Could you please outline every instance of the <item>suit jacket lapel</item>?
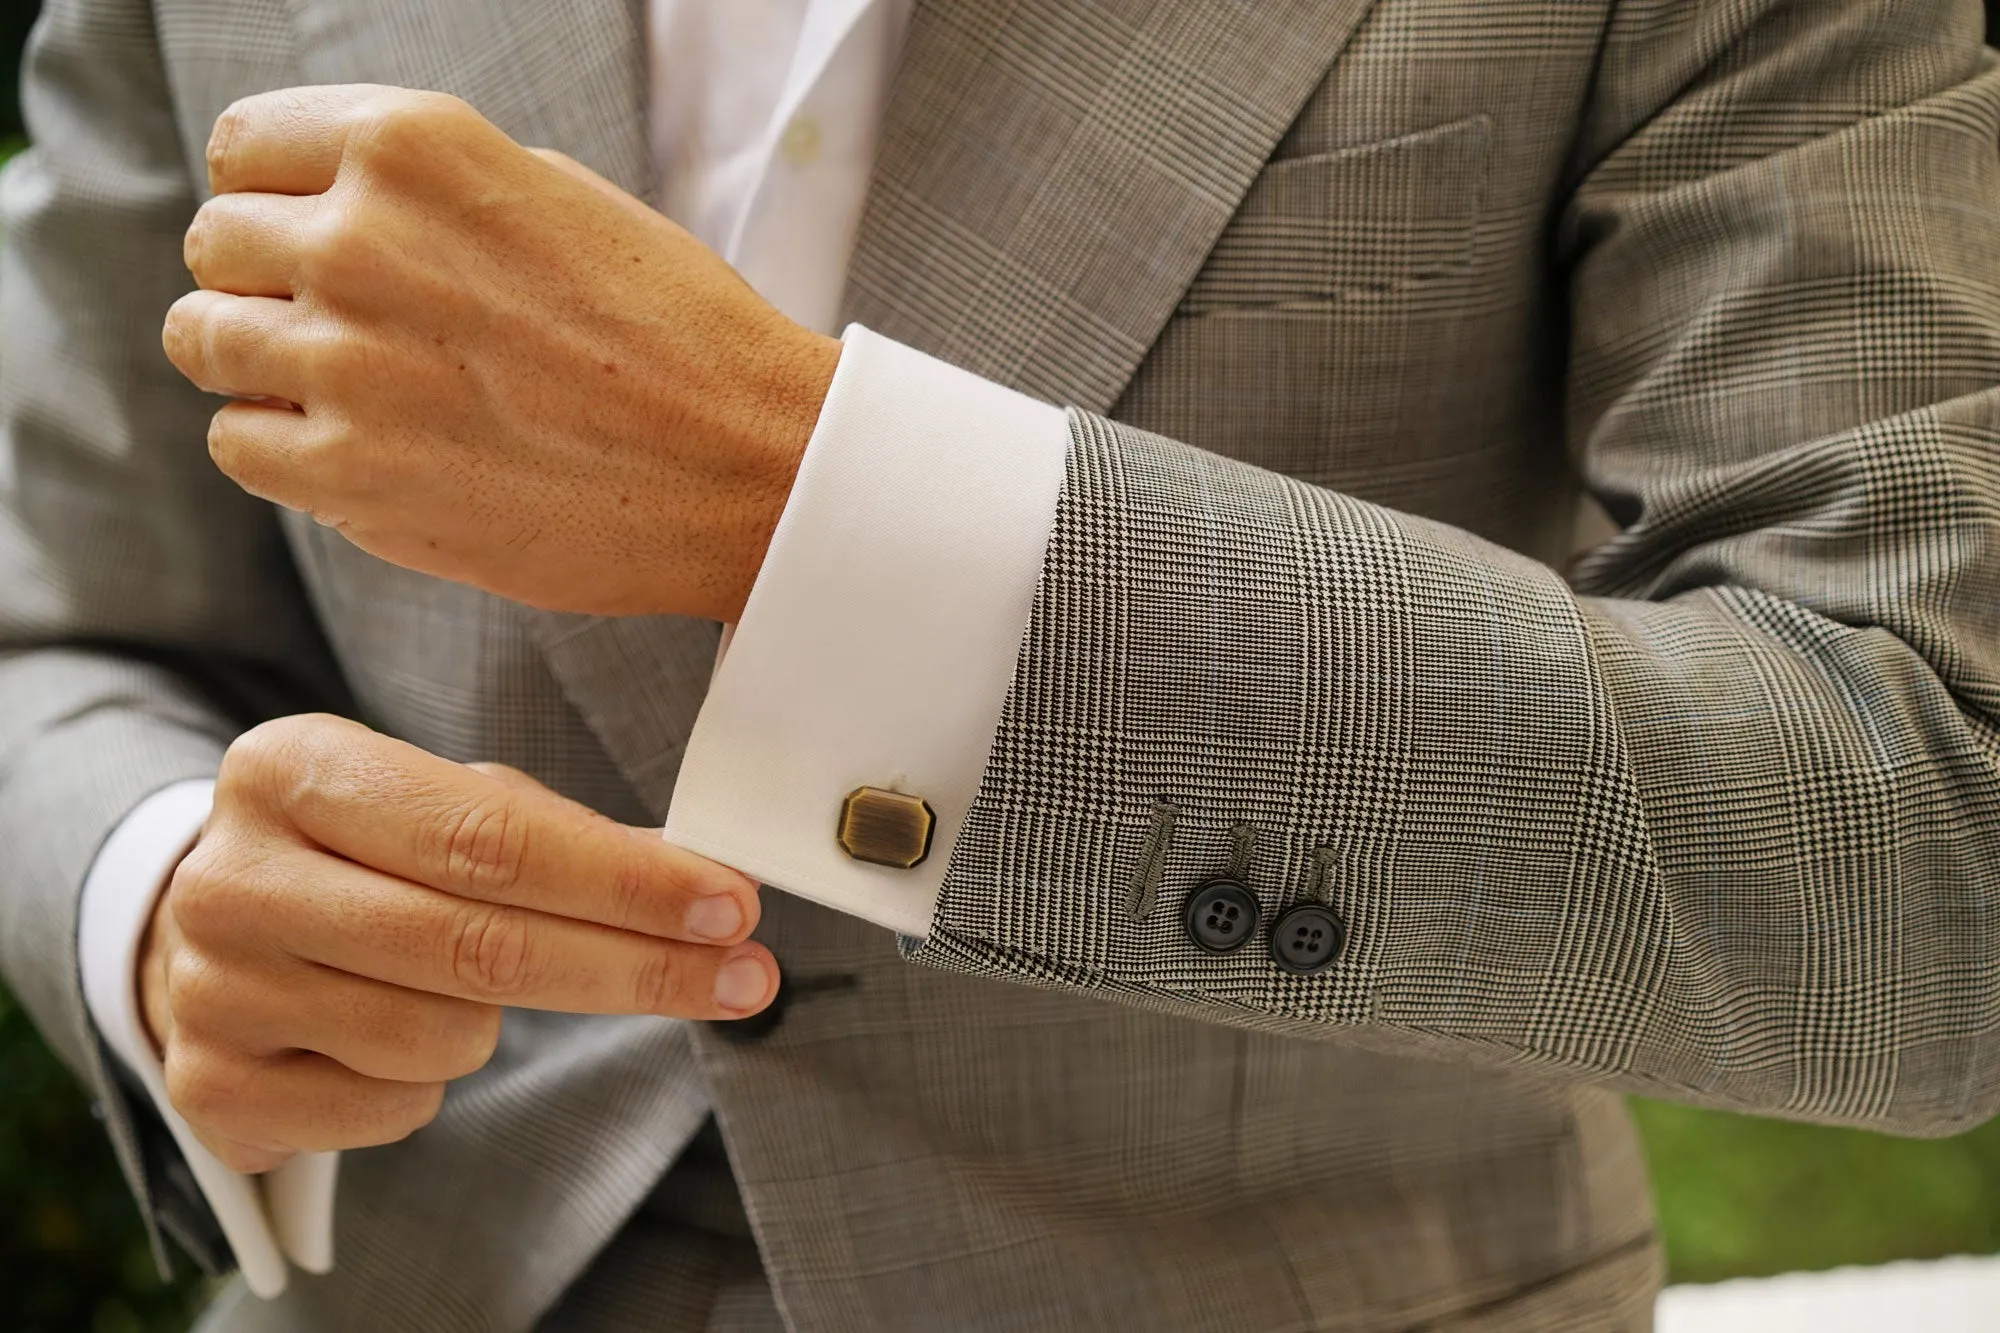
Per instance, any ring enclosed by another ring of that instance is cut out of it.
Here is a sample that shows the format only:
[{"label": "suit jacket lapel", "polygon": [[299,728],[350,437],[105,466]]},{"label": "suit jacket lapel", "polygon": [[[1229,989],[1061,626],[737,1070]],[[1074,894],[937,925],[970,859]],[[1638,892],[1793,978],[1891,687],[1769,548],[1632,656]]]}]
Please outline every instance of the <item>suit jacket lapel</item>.
[{"label": "suit jacket lapel", "polygon": [[860,232],[845,302],[850,318],[933,355],[1052,402],[1105,412],[1115,402],[1265,161],[1367,9],[1372,0],[1132,0],[1116,5],[1060,0],[918,0],[881,142],[875,184]]}]

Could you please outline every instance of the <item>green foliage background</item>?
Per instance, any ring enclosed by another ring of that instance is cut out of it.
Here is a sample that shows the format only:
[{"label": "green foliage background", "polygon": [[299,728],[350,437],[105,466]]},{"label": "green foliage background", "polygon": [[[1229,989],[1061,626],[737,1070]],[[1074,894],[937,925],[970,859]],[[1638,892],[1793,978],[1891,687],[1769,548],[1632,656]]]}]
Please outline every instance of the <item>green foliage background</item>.
[{"label": "green foliage background", "polygon": [[[2000,1252],[2000,1121],[1957,1139],[1927,1142],[1743,1118],[1654,1103],[1636,1103],[1635,1110],[1646,1137],[1674,1281],[1698,1281],[1947,1254]],[[169,1286],[156,1277],[136,1212],[84,1095],[38,1039],[24,1012],[0,988],[0,1329],[10,1333],[167,1333],[187,1327],[202,1288],[192,1274]],[[15,97],[16,52],[36,12],[35,0],[0,0],[0,159],[21,136]]]},{"label": "green foliage background", "polygon": [[135,1333],[186,1328],[199,1288],[191,1274],[174,1287],[161,1284],[135,1210],[102,1130],[77,1084],[41,1043],[23,1011],[0,989],[0,1328],[12,1333]]},{"label": "green foliage background", "polygon": [[17,76],[19,65],[18,57],[27,33],[39,10],[38,0],[0,0],[0,142],[19,139],[23,133],[18,106]]}]

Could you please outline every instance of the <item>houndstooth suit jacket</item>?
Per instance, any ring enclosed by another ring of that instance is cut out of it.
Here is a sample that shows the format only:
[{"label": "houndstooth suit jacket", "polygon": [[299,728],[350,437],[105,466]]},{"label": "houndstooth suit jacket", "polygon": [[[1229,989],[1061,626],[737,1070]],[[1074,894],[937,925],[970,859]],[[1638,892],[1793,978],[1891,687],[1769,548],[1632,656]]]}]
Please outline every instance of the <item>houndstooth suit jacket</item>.
[{"label": "houndstooth suit jacket", "polygon": [[[227,1328],[512,1329],[530,1326],[613,1235],[711,1110],[721,1125],[775,1303],[792,1329],[1642,1329],[1658,1271],[1643,1173],[1616,1089],[1919,1134],[1969,1127],[2000,1105],[2000,213],[2000,80],[1968,0],[932,0],[916,10],[850,282],[849,313],[879,331],[1075,410],[1069,474],[1032,619],[985,780],[921,946],[773,894],[764,932],[801,996],[762,1039],[669,1022],[519,1016],[492,1067],[455,1088],[436,1125],[346,1165],[336,1273],[221,1317]],[[661,818],[712,656],[711,625],[548,616],[396,569],[232,491],[204,457],[206,402],[172,374],[157,346],[213,115],[250,91],[358,78],[458,92],[522,141],[553,146],[644,192],[642,50],[631,0],[53,0],[26,84],[36,148],[3,179],[0,516],[0,966],[58,1048],[97,1086],[141,1197],[158,1197],[87,1027],[74,975],[75,895],[98,841],[144,793],[206,772],[248,718],[331,703],[448,757],[503,759],[620,819]],[[1267,914],[1316,893],[1350,922],[1349,952],[1328,973],[1290,977],[1254,949],[1216,959],[1185,941],[1176,908],[1254,827],[1251,882]],[[1619,527],[1563,578],[1579,486]]]}]

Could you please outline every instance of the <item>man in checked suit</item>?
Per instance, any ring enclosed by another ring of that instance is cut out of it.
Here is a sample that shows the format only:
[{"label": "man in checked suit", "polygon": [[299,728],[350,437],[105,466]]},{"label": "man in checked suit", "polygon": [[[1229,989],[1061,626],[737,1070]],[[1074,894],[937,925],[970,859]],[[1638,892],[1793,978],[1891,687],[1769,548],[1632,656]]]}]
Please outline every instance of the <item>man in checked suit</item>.
[{"label": "man in checked suit", "polygon": [[[1624,1092],[1919,1135],[1967,1129],[2000,1106],[2000,79],[1973,0],[1008,0],[742,5],[679,0],[56,0],[34,38],[25,90],[35,148],[4,177],[0,417],[0,966],[56,1046],[93,1086],[147,1216],[190,1251],[243,1269],[208,1319],[215,1329],[1643,1329],[1660,1266]],[[1570,566],[1579,491],[1616,527]]]}]

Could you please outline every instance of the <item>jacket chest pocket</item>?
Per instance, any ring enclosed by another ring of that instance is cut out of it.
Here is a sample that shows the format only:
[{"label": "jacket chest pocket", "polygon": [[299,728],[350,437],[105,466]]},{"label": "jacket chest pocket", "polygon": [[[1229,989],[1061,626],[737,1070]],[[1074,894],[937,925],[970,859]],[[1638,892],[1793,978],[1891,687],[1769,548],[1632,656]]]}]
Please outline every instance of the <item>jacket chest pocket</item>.
[{"label": "jacket chest pocket", "polygon": [[1489,116],[1477,115],[1421,131],[1352,147],[1272,162],[1258,177],[1181,302],[1182,316],[1248,308],[1330,305],[1360,295],[1387,295],[1471,269],[1475,229],[1483,209],[1492,125]]}]

